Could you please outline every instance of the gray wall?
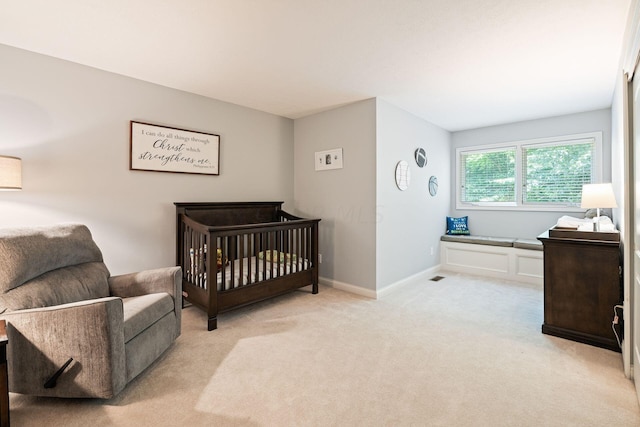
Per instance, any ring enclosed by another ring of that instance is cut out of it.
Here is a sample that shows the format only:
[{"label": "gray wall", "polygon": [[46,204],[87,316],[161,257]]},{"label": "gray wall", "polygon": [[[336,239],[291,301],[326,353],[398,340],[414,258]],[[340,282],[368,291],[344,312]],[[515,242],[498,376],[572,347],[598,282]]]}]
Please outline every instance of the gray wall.
[{"label": "gray wall", "polygon": [[[320,229],[320,251],[323,255],[320,273],[323,281],[337,287],[374,297],[387,287],[437,266],[439,262],[439,238],[444,229],[444,220],[450,205],[449,166],[450,162],[449,133],[423,120],[380,99],[371,99],[299,119],[294,122],[295,168],[294,198],[297,210],[308,216],[321,218]],[[343,147],[344,169],[315,172],[313,163],[314,152]],[[400,160],[409,161],[412,172],[412,183],[407,191],[399,191],[395,183],[395,165]],[[430,160],[425,168],[419,169],[414,161],[414,150],[419,147],[425,148]],[[429,196],[427,183],[431,174],[440,178],[440,189],[435,197]]]},{"label": "gray wall", "polygon": [[[322,218],[319,226],[320,238],[320,252],[323,258],[319,273],[323,281],[344,289],[357,288],[369,291],[367,295],[374,295],[376,287],[375,257],[376,243],[376,142],[376,103],[374,98],[295,120],[294,127],[294,178],[294,196],[296,209],[308,217]],[[314,152],[343,148],[343,169],[315,171]]]},{"label": "gray wall", "polygon": [[[377,208],[378,213],[376,266],[378,291],[408,277],[422,272],[439,264],[439,239],[445,228],[445,218],[449,210],[451,189],[449,177],[450,153],[450,133],[378,98],[377,117]],[[407,190],[401,192],[395,184],[395,166],[401,159],[410,163],[411,183]],[[418,167],[414,159],[414,152],[419,146],[426,150],[428,162],[423,168]],[[428,181],[431,176],[437,176],[439,184],[438,192],[434,198],[428,192]]]},{"label": "gray wall", "polygon": [[[450,179],[455,186],[456,161],[455,148],[540,138],[599,131],[603,132],[603,182],[611,182],[611,109],[604,109],[595,111],[521,122],[452,133]],[[451,216],[469,216],[469,225],[473,234],[493,236],[533,238],[555,224],[562,215],[581,216],[578,212],[503,211],[493,210],[456,210],[455,189],[451,189]]]},{"label": "gray wall", "polygon": [[[175,264],[175,201],[222,201],[277,200],[285,201],[285,207],[293,210],[293,120],[202,97],[10,47],[0,45],[0,154],[23,158],[23,191],[0,193],[0,215],[2,226],[24,226],[73,221],[88,224],[103,252],[107,265],[114,274]],[[129,120],[136,120],[219,134],[221,139],[220,176],[213,176],[137,171],[129,171]]]}]

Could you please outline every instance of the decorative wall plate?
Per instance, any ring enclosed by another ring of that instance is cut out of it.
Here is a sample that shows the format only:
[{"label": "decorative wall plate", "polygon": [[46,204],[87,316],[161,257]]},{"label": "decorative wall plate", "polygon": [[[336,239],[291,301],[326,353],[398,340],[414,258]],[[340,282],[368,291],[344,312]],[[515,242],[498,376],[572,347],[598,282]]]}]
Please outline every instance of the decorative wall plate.
[{"label": "decorative wall plate", "polygon": [[429,192],[431,196],[435,196],[437,193],[438,188],[438,184],[437,177],[435,176],[431,176],[429,180]]},{"label": "decorative wall plate", "polygon": [[401,191],[405,191],[409,187],[410,181],[410,171],[408,163],[405,161],[399,161],[396,167],[395,174],[396,183],[398,187]]},{"label": "decorative wall plate", "polygon": [[424,167],[427,163],[427,159],[426,152],[423,148],[419,148],[415,150],[415,160],[417,164],[420,168]]}]

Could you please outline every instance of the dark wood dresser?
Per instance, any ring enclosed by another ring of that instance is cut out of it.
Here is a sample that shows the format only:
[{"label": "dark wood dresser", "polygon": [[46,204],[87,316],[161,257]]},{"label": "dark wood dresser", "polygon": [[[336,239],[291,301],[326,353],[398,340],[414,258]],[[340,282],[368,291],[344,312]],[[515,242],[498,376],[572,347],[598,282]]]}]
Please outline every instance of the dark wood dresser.
[{"label": "dark wood dresser", "polygon": [[550,229],[538,237],[544,247],[544,322],[542,326],[543,333],[560,337],[620,352],[621,351],[612,328],[614,316],[614,306],[622,303],[623,296],[622,287],[620,238],[618,232],[586,232],[562,229]]}]

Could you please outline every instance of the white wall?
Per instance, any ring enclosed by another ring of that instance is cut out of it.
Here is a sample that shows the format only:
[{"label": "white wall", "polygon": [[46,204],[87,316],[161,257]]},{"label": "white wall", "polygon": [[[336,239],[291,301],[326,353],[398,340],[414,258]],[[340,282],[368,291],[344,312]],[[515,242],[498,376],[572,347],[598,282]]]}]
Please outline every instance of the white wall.
[{"label": "white wall", "polygon": [[[377,208],[378,213],[376,266],[377,270],[377,289],[382,289],[406,278],[439,265],[439,239],[446,227],[446,217],[449,210],[451,189],[449,176],[450,154],[450,133],[378,98],[377,107]],[[401,160],[406,160],[410,165],[411,182],[408,190],[400,191],[395,182],[395,166]],[[414,159],[415,150],[420,147],[426,150],[428,162],[423,168],[418,167]],[[429,194],[428,182],[431,176],[436,176],[440,185],[435,198]]]},{"label": "white wall", "polygon": [[[603,109],[595,111],[514,123],[452,133],[450,182],[455,183],[456,161],[455,148],[549,137],[598,131],[603,131],[603,182],[611,182],[611,109]],[[554,212],[479,210],[457,210],[455,204],[455,189],[452,188],[451,209],[451,216],[469,216],[469,226],[473,234],[508,237],[534,238],[547,229],[555,224],[558,218],[564,215],[580,216],[580,213]]]},{"label": "white wall", "polygon": [[[635,280],[634,253],[636,249],[634,239],[637,226],[635,222],[633,209],[634,187],[634,180],[633,159],[629,158],[633,155],[631,136],[628,134],[631,127],[633,109],[637,106],[629,106],[628,99],[633,99],[633,93],[627,93],[627,77],[625,73],[633,74],[636,64],[640,41],[640,3],[636,0],[632,0],[630,4],[629,13],[619,67],[619,73],[614,92],[611,111],[612,129],[612,181],[618,204],[618,209],[614,209],[614,219],[621,233],[623,251],[624,325],[625,323],[622,351],[625,376],[638,378],[637,367],[633,367],[634,363],[634,353],[638,343],[634,341],[638,331],[638,308],[636,304],[638,288]],[[636,380],[636,391],[640,389]],[[634,80],[639,77],[635,73]]]},{"label": "white wall", "polygon": [[611,181],[613,185],[618,208],[613,210],[614,221],[624,237],[625,223],[625,219],[623,213],[625,209],[626,203],[625,191],[626,187],[625,173],[627,165],[627,160],[625,157],[625,109],[623,104],[625,88],[622,86],[627,84],[627,80],[621,74],[616,82],[616,87],[613,98],[611,112],[612,127],[611,150],[611,166],[612,170]]},{"label": "white wall", "polygon": [[[319,272],[321,279],[343,289],[358,288],[373,292],[376,288],[375,256],[376,244],[376,204],[375,200],[376,167],[375,124],[376,104],[374,98],[295,120],[294,125],[294,195],[296,210],[307,217],[320,218],[319,231],[319,245],[323,260]],[[314,171],[314,152],[342,147],[344,167],[336,170]]]},{"label": "white wall", "polygon": [[[0,193],[0,226],[24,226],[73,221],[88,224],[103,253],[107,265],[114,274],[175,264],[175,217],[173,201],[234,201],[285,200],[285,208],[293,210],[293,121],[269,114],[167,88],[45,56],[0,45],[0,154],[21,157],[23,161],[23,191]],[[129,171],[129,120],[137,120],[221,135],[220,176],[213,176],[137,171]]]}]

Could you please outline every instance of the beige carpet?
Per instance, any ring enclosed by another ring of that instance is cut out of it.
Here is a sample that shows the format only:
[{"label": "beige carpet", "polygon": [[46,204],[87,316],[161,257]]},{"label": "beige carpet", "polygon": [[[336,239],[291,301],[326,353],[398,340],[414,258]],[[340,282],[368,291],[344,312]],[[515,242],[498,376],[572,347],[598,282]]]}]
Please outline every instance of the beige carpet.
[{"label": "beige carpet", "polygon": [[542,288],[445,273],[446,278],[440,282],[427,281],[407,285],[375,301],[323,286],[317,296],[305,290],[219,316],[219,330],[207,333],[205,315],[193,307],[184,309],[183,333],[174,346],[156,363],[111,401],[43,399],[11,394],[12,426],[384,426],[640,426],[640,411],[632,382],[623,376],[621,354],[540,334],[542,319]]}]

